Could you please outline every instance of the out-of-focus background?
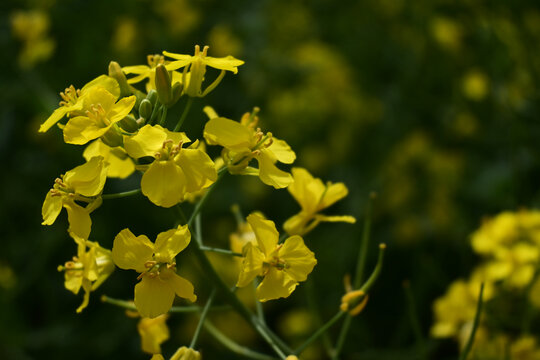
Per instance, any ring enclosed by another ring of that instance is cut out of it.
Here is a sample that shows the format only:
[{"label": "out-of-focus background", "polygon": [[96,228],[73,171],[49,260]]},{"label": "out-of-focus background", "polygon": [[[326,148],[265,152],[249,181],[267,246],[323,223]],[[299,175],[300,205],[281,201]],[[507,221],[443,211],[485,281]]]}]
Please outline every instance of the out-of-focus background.
[{"label": "out-of-focus background", "polygon": [[[141,351],[135,320],[126,316],[123,310],[98,301],[102,294],[128,299],[136,282],[134,273],[118,270],[91,297],[90,306],[80,315],[74,311],[83,299],[68,292],[56,267],[74,256],[76,249],[66,232],[67,220],[63,213],[53,226],[40,226],[42,200],[58,175],[82,163],[82,148],[64,144],[58,128],[39,135],[37,128],[57,106],[60,91],[72,84],[77,88],[106,71],[111,59],[124,66],[146,64],[146,55],[167,51],[192,54],[195,44],[210,45],[209,56],[234,56],[245,61],[237,76],[228,73],[221,85],[205,99],[196,101],[187,120],[187,131],[200,138],[203,120],[202,106],[210,103],[220,115],[235,119],[258,105],[263,128],[289,143],[298,155],[297,163],[324,180],[346,182],[350,195],[326,212],[330,214],[352,214],[360,220],[355,224],[322,224],[305,239],[319,260],[311,279],[321,318],[328,319],[337,311],[343,291],[343,277],[354,270],[369,192],[376,191],[368,267],[374,266],[380,241],[389,244],[384,269],[364,312],[353,321],[342,359],[418,359],[418,340],[402,283],[409,281],[421,334],[432,358],[454,358],[458,351],[455,341],[429,339],[429,330],[433,321],[432,304],[455,278],[466,277],[478,260],[470,249],[470,234],[481,225],[482,218],[503,211],[540,206],[540,134],[538,81],[540,73],[540,9],[535,1],[370,0],[366,1],[295,0],[239,1],[137,0],[133,1],[37,0],[3,0],[0,5],[0,154],[2,167],[0,181],[0,359],[45,359],[150,358]],[[236,202],[245,214],[259,209],[280,225],[299,208],[285,190],[275,191],[255,178],[229,177],[209,202],[203,217],[203,231],[208,242],[224,248],[236,224],[230,206]],[[114,236],[125,227],[153,238],[173,224],[175,213],[153,206],[141,196],[104,203],[93,215],[92,239],[110,249]],[[296,345],[318,326],[307,310],[306,287],[301,285],[289,299],[265,303],[270,326]],[[188,343],[198,318],[190,314],[170,318],[171,339],[163,345],[165,355]],[[232,315],[214,316],[214,321],[240,342],[265,350],[250,328]],[[236,359],[203,333],[200,346],[206,359]],[[202,300],[210,291],[197,274],[197,267],[187,252],[177,259],[189,271]],[[136,188],[137,177],[126,182],[108,181],[105,193]],[[306,359],[323,358],[317,345],[307,352]],[[329,332],[335,340],[339,327]]]}]

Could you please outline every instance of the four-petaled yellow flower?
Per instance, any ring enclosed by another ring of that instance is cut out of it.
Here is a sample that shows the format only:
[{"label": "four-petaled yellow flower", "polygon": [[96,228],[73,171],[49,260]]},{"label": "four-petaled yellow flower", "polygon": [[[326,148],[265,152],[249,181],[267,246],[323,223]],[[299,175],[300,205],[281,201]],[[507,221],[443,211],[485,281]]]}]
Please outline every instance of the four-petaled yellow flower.
[{"label": "four-petaled yellow flower", "polygon": [[136,100],[135,96],[131,96],[123,98],[116,102],[118,97],[101,87],[93,87],[85,98],[85,102],[89,105],[84,115],[73,117],[69,120],[64,128],[64,142],[72,144],[82,145],[92,140],[102,137],[109,131],[117,131],[114,127],[116,123],[120,121],[131,112]]},{"label": "four-petaled yellow flower", "polygon": [[169,339],[170,334],[166,322],[168,316],[167,314],[163,314],[155,318],[141,318],[137,325],[137,329],[141,339],[141,346],[143,351],[150,354],[161,354],[161,344],[165,341]]},{"label": "four-petaled yellow flower", "polygon": [[[216,58],[207,56],[208,46],[205,46],[201,53],[199,45],[195,45],[195,53],[193,56],[189,55],[177,54],[164,51],[163,54],[176,60],[167,65],[167,70],[175,70],[184,67],[183,75],[184,93],[191,97],[204,97],[217,86],[224,76],[226,71],[232,71],[235,75],[238,71],[237,67],[243,65],[244,61],[235,58],[231,56],[220,58]],[[221,70],[220,74],[212,84],[211,84],[203,91],[201,87],[205,77],[206,70],[206,66],[212,67]],[[189,70],[189,79],[187,76]]]},{"label": "four-petaled yellow flower", "polygon": [[300,168],[292,168],[293,183],[289,185],[287,189],[300,205],[302,209],[299,213],[293,216],[286,221],[284,225],[285,231],[290,235],[304,235],[310,231],[322,221],[331,222],[340,222],[355,223],[356,219],[351,216],[327,216],[318,213],[348,195],[348,188],[342,183],[333,183],[329,182],[325,184],[318,178],[314,178],[306,169]]},{"label": "four-petaled yellow flower", "polygon": [[96,242],[88,241],[79,237],[73,233],[71,234],[78,246],[77,256],[74,256],[72,260],[67,262],[62,266],[57,267],[59,271],[64,271],[66,289],[77,295],[81,288],[85,291],[83,302],[76,310],[79,314],[89,303],[90,292],[98,288],[107,278],[114,271],[115,267],[112,261],[111,251],[103,248]]},{"label": "four-petaled yellow flower", "polygon": [[[64,175],[56,179],[54,186],[47,194],[42,209],[43,225],[49,225],[53,224],[61,211],[62,207],[66,208],[70,225],[68,230],[81,238],[88,239],[91,228],[91,222],[90,213],[95,209],[100,206],[102,200],[99,196],[103,189],[106,180],[108,165],[101,156],[91,158],[88,162],[69,171]],[[76,201],[85,202],[89,204],[84,207],[79,205]]]},{"label": "four-petaled yellow flower", "polygon": [[290,237],[282,244],[278,244],[279,236],[274,223],[256,214],[252,214],[246,217],[256,236],[257,245],[248,242],[244,249],[245,256],[237,284],[238,288],[246,286],[258,276],[263,276],[264,278],[257,288],[256,295],[260,302],[289,296],[300,282],[306,280],[308,275],[313,269],[317,262],[313,253],[306,247],[302,238],[296,235]]},{"label": "four-petaled yellow flower", "polygon": [[158,125],[153,126],[144,125],[135,136],[125,138],[124,145],[127,152],[133,158],[151,157],[155,159],[147,168],[141,180],[141,192],[155,204],[164,207],[170,207],[184,200],[186,194],[196,192],[208,187],[217,180],[217,172],[214,164],[208,155],[202,150],[197,148],[198,142],[193,143],[189,148],[182,148],[183,143],[190,142],[189,138],[182,132],[172,132]]},{"label": "four-petaled yellow flower", "polygon": [[73,115],[71,114],[83,115],[89,104],[86,100],[87,95],[89,94],[91,89],[98,87],[104,88],[118,98],[120,91],[118,83],[115,79],[105,75],[102,75],[88,83],[81,89],[77,89],[72,85],[63,92],[60,93],[62,100],[59,105],[60,105],[39,128],[39,132],[45,132],[49,129],[66,115]]},{"label": "four-petaled yellow flower", "polygon": [[122,147],[111,147],[102,142],[99,138],[90,143],[86,148],[83,153],[84,158],[88,161],[93,157],[98,156],[102,156],[109,165],[107,175],[107,177],[124,179],[130,175],[135,171],[135,164]]},{"label": "four-petaled yellow flower", "polygon": [[[212,116],[205,126],[204,131],[204,137],[209,145],[219,145],[224,147],[222,154],[224,161],[231,173],[259,176],[262,182],[277,189],[287,187],[292,181],[292,176],[276,167],[276,161],[288,164],[293,163],[297,156],[285,141],[273,137],[272,133],[265,134],[257,127],[258,119],[255,111],[251,114],[246,112],[239,123],[226,118]],[[254,157],[259,163],[259,169],[250,168],[248,164]],[[207,109],[207,114],[215,114]]]},{"label": "four-petaled yellow flower", "polygon": [[169,311],[176,295],[194,302],[197,298],[194,292],[194,288],[190,281],[176,274],[176,264],[174,259],[177,254],[187,247],[191,237],[188,227],[184,225],[158,234],[155,244],[150,241],[145,235],[136,236],[128,229],[124,229],[115,237],[112,252],[113,261],[120,269],[131,269],[141,273],[138,278],[142,280],[135,286],[134,297],[134,303],[140,315],[144,317],[154,318]]},{"label": "four-petaled yellow flower", "polygon": [[[127,80],[128,83],[131,84],[137,83],[143,80],[148,78],[148,82],[146,84],[146,89],[148,93],[151,89],[156,89],[155,81],[156,69],[157,65],[164,65],[169,71],[172,70],[172,66],[167,63],[162,55],[154,54],[156,55],[148,55],[147,58],[148,65],[143,65],[127,66],[122,68],[122,71],[126,74],[134,74],[137,75]],[[182,74],[176,71],[172,71],[172,85],[178,82],[182,82]]]}]

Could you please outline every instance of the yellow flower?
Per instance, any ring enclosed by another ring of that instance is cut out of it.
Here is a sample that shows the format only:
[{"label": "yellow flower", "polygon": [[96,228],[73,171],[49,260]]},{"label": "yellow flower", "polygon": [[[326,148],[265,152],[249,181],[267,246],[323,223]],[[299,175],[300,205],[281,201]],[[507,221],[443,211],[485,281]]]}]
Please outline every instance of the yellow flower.
[{"label": "yellow flower", "polygon": [[49,129],[66,115],[70,116],[71,114],[84,115],[84,112],[91,104],[85,101],[92,88],[100,87],[113,94],[117,99],[120,94],[119,86],[116,80],[106,75],[102,75],[87,84],[81,89],[77,89],[72,85],[63,92],[59,93],[62,99],[60,103],[60,107],[54,111],[44,123],[39,127],[39,132],[45,132]]},{"label": "yellow flower", "polygon": [[64,140],[66,143],[82,145],[90,141],[104,136],[110,129],[114,130],[113,126],[131,112],[136,100],[135,96],[131,96],[123,98],[116,102],[117,97],[102,87],[93,87],[85,98],[85,103],[90,105],[83,116],[77,116],[70,119],[64,128]]},{"label": "yellow flower", "polygon": [[171,360],[200,360],[201,356],[199,352],[191,348],[190,348],[183,346],[176,351],[170,359]]},{"label": "yellow flower", "polygon": [[[66,208],[68,219],[70,225],[68,230],[81,238],[87,239],[90,233],[91,227],[90,213],[95,209],[100,206],[102,200],[99,196],[103,189],[106,179],[108,166],[101,156],[91,158],[88,162],[69,171],[64,175],[56,179],[54,186],[47,194],[42,209],[43,225],[49,225],[53,224],[61,211],[62,207]],[[85,202],[89,204],[84,207],[79,205],[76,201]]]},{"label": "yellow flower", "polygon": [[111,147],[105,144],[98,138],[87,146],[83,153],[84,158],[88,161],[93,157],[98,156],[102,156],[109,165],[107,175],[108,177],[124,179],[130,175],[135,171],[135,165],[133,161],[122,147]]},{"label": "yellow flower", "polygon": [[253,213],[246,218],[255,233],[257,245],[248,242],[245,248],[245,256],[237,284],[238,288],[246,286],[258,276],[263,276],[264,278],[257,288],[256,293],[258,299],[263,302],[265,301],[289,296],[294,290],[300,281],[305,281],[317,262],[313,253],[305,245],[302,238],[297,235],[290,237],[282,244],[278,244],[279,235],[273,222]]},{"label": "yellow flower", "polygon": [[137,326],[138,333],[141,337],[141,347],[144,352],[152,354],[161,354],[161,349],[160,345],[165,341],[169,339],[169,330],[166,324],[166,321],[168,317],[165,313],[153,319],[149,318],[141,318]]},{"label": "yellow flower", "polygon": [[64,271],[65,283],[66,289],[77,295],[82,286],[85,293],[83,303],[75,310],[79,313],[88,306],[89,300],[90,292],[98,288],[108,277],[115,269],[111,256],[111,251],[103,248],[96,242],[88,241],[72,233],[70,234],[76,241],[78,247],[77,256],[73,257],[72,261],[66,262],[64,266],[58,266],[58,271]]},{"label": "yellow flower", "polygon": [[[167,63],[162,55],[154,54],[156,55],[148,55],[147,58],[148,65],[143,65],[127,66],[122,68],[122,71],[126,74],[133,74],[137,75],[127,80],[129,84],[137,83],[148,78],[148,82],[146,84],[146,89],[148,93],[151,89],[156,89],[155,81],[156,69],[158,65],[164,65],[170,71],[174,69],[172,67],[167,60]],[[172,85],[178,82],[181,83],[182,81],[182,74],[176,71],[172,71]]]},{"label": "yellow flower", "polygon": [[[232,71],[235,75],[238,71],[237,67],[242,65],[244,62],[231,56],[220,58],[216,58],[207,56],[208,46],[204,46],[202,53],[198,44],[195,47],[195,53],[193,56],[189,55],[177,54],[164,51],[163,54],[177,60],[172,62],[168,65],[168,69],[175,70],[184,67],[183,76],[184,92],[191,97],[204,97],[217,86],[224,76],[226,71]],[[206,66],[213,67],[222,71],[215,81],[211,84],[203,91],[201,87],[205,78]],[[188,70],[190,75],[187,79]]]},{"label": "yellow flower", "polygon": [[140,315],[144,317],[154,318],[169,311],[176,295],[194,302],[196,299],[193,284],[176,273],[176,264],[174,259],[177,254],[187,247],[191,237],[188,227],[184,225],[158,234],[155,244],[144,235],[136,237],[129,229],[122,230],[115,238],[113,243],[112,256],[114,262],[120,269],[131,269],[141,273],[138,278],[142,280],[135,286],[134,297],[134,303]]},{"label": "yellow flower", "polygon": [[356,219],[351,216],[326,216],[318,213],[348,195],[348,188],[342,183],[334,183],[329,182],[325,185],[319,178],[314,178],[306,169],[300,168],[292,168],[293,183],[287,189],[300,205],[302,209],[298,214],[290,218],[285,222],[284,227],[285,231],[291,235],[304,235],[310,231],[322,221],[355,223]]},{"label": "yellow flower", "polygon": [[[248,113],[244,114],[240,123],[223,117],[215,117],[213,111],[207,109],[206,113],[212,116],[205,126],[204,131],[204,137],[209,145],[219,145],[224,147],[222,155],[230,173],[259,176],[262,182],[277,189],[287,187],[292,181],[291,175],[277,168],[275,162],[290,164],[296,159],[296,155],[286,142],[273,137],[272,133],[263,134],[257,126],[258,120],[256,108],[252,114]],[[258,162],[259,168],[255,169],[248,166],[249,162],[255,158]]]},{"label": "yellow flower", "polygon": [[182,148],[182,144],[190,141],[184,133],[169,131],[158,125],[153,126],[145,125],[137,134],[124,140],[125,149],[130,156],[136,159],[143,157],[151,157],[156,158],[148,167],[143,175],[141,182],[141,192],[155,204],[164,207],[170,207],[184,200],[186,194],[199,191],[212,185],[217,180],[217,172],[211,159],[204,151],[198,148],[198,142],[193,143],[189,148]]}]

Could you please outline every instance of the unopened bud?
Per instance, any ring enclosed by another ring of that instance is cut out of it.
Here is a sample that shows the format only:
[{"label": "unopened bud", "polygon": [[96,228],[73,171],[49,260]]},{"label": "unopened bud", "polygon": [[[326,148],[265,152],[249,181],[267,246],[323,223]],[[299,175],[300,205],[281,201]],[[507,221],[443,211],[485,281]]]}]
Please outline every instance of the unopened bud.
[{"label": "unopened bud", "polygon": [[139,127],[136,120],[133,116],[129,115],[127,115],[118,123],[121,128],[126,131],[131,133],[136,132],[139,128]]},{"label": "unopened bud", "polygon": [[147,119],[148,119],[151,117],[152,113],[152,109],[153,107],[151,102],[147,99],[143,99],[140,104],[139,107],[139,114],[142,118]]},{"label": "unopened bud", "polygon": [[194,349],[183,346],[183,347],[179,348],[173,355],[170,360],[200,360],[201,358],[200,353]]},{"label": "unopened bud", "polygon": [[156,90],[155,89],[151,89],[148,93],[146,97],[146,99],[150,101],[153,106],[155,105],[158,98],[158,95]]},{"label": "unopened bud", "polygon": [[164,65],[161,64],[156,67],[155,73],[156,71],[155,78],[155,84],[157,92],[160,102],[164,105],[168,107],[172,103],[173,97],[172,95],[171,78],[168,71]]},{"label": "unopened bud", "polygon": [[120,96],[123,97],[127,96],[132,95],[132,93],[129,86],[127,82],[127,79],[120,66],[117,62],[113,61],[111,61],[108,68],[109,76],[117,80],[118,83],[120,88]]},{"label": "unopened bud", "polygon": [[173,104],[177,102],[180,98],[183,92],[183,84],[179,82],[178,82],[173,85],[172,90]]},{"label": "unopened bud", "polygon": [[101,138],[101,140],[107,145],[111,147],[115,147],[120,146],[123,144],[123,140],[122,136],[117,129],[113,125]]}]

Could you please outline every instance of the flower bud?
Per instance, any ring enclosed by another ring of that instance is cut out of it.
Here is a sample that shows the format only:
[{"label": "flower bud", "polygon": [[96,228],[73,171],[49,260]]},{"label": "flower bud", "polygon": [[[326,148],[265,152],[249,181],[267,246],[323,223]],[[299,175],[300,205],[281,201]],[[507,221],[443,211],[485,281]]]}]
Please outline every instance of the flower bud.
[{"label": "flower bud", "polygon": [[118,123],[121,128],[128,132],[132,133],[137,131],[139,127],[136,120],[133,116],[129,115],[125,117]]},{"label": "flower bud", "polygon": [[143,99],[140,104],[139,109],[139,115],[143,118],[147,120],[151,117],[153,108],[151,101],[150,101],[147,99]]},{"label": "flower bud", "polygon": [[164,65],[161,64],[156,67],[155,84],[157,92],[160,102],[164,105],[168,107],[172,104],[172,99],[173,99],[172,95],[171,78],[168,71]]},{"label": "flower bud", "polygon": [[116,128],[116,126],[112,126],[101,138],[101,140],[107,145],[111,147],[121,146],[123,143],[123,138],[119,131]]},{"label": "flower bud", "polygon": [[150,101],[153,106],[155,105],[158,98],[158,95],[156,90],[155,89],[151,89],[148,93],[146,97],[146,99]]},{"label": "flower bud", "polygon": [[120,88],[120,93],[121,97],[123,97],[131,95],[132,93],[129,86],[127,82],[127,79],[120,66],[117,62],[113,61],[111,61],[108,68],[109,76],[117,80],[118,83]]},{"label": "flower bud", "polygon": [[178,82],[173,85],[172,92],[173,102],[171,103],[175,104],[180,98],[183,92],[183,84],[179,82]]},{"label": "flower bud", "polygon": [[191,348],[189,348],[182,346],[184,347],[179,348],[173,355],[170,360],[200,360],[201,356],[199,352]]}]

